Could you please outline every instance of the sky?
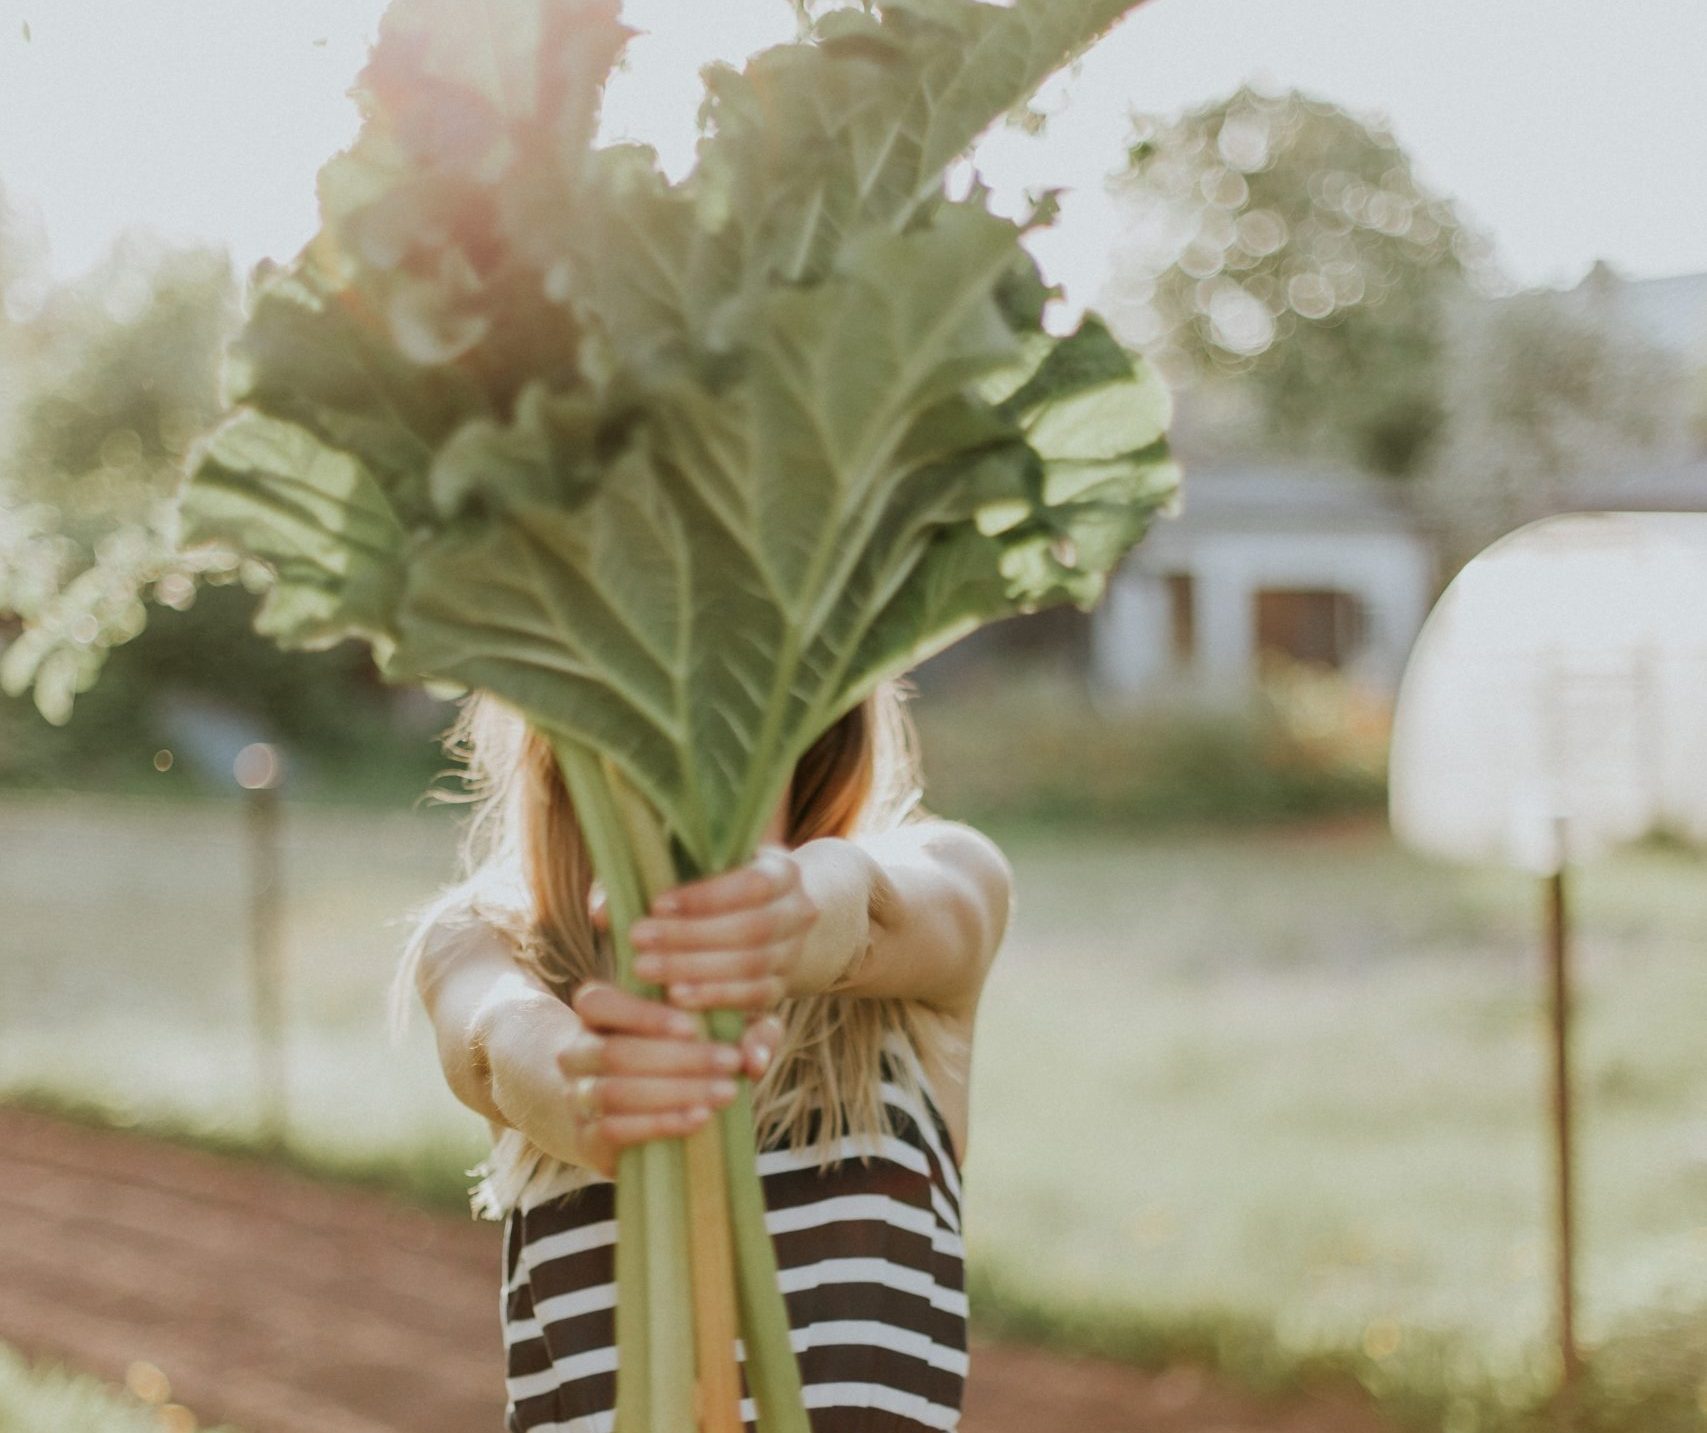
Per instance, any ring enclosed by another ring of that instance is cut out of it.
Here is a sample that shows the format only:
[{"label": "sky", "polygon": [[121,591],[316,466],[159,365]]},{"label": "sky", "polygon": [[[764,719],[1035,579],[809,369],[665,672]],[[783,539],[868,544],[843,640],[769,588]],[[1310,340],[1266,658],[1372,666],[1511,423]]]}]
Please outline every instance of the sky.
[{"label": "sky", "polygon": [[[1077,305],[1096,300],[1121,218],[1104,180],[1119,165],[1132,110],[1168,114],[1225,96],[1242,82],[1299,87],[1363,114],[1384,116],[1427,184],[1453,197],[1491,235],[1505,269],[1522,285],[1571,285],[1597,257],[1636,278],[1707,270],[1707,2],[1698,0],[1294,0],[1151,0],[1042,97],[1052,119],[1041,139],[1001,129],[982,145],[977,162],[1010,213],[1028,188],[1065,185],[1070,193],[1058,228],[1034,245],[1046,270]],[[354,134],[354,110],[345,93],[360,66],[383,0],[0,0],[0,187],[41,218],[59,276],[86,270],[126,226],[228,246],[241,265],[293,254],[315,229],[314,171]],[[650,140],[676,173],[690,161],[699,64],[713,57],[732,60],[793,33],[786,0],[627,0],[629,22],[646,31],[608,99],[606,133]]]}]

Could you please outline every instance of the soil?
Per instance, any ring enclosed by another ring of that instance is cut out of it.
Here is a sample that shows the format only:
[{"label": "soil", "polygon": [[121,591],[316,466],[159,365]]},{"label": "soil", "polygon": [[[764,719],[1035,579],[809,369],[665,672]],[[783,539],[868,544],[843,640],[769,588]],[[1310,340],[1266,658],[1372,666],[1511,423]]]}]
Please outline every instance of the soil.
[{"label": "soil", "polygon": [[[35,1358],[61,1362],[189,1408],[204,1427],[226,1421],[247,1433],[499,1433],[503,1407],[497,1298],[500,1243],[496,1225],[417,1210],[382,1195],[325,1185],[275,1167],[0,1108],[0,1339]],[[1007,1345],[976,1343],[962,1433],[1393,1433],[1364,1400],[1347,1390],[1272,1405],[1187,1367],[1157,1373]],[[174,1427],[195,1426],[176,1410]]]}]

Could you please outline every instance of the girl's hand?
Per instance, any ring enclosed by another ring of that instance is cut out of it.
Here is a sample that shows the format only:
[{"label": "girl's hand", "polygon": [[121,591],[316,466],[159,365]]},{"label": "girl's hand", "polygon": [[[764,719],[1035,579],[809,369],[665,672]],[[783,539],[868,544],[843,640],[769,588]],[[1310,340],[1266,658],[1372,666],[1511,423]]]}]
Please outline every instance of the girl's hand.
[{"label": "girl's hand", "polygon": [[602,982],[588,982],[574,994],[572,1005],[581,1027],[557,1055],[557,1066],[569,1087],[561,1094],[566,1115],[575,1125],[575,1144],[582,1163],[612,1178],[622,1148],[650,1140],[690,1135],[736,1097],[735,1077],[742,1073],[757,1081],[768,1066],[783,1032],[779,1020],[761,1019],[750,1024],[739,1047],[712,1042],[701,1035],[691,1017],[660,1002],[647,1000]]},{"label": "girl's hand", "polygon": [[761,1011],[774,1007],[790,992],[811,930],[820,913],[806,890],[796,856],[782,847],[767,847],[745,867],[665,892],[653,904],[650,914],[633,925],[630,934],[636,953],[635,973],[643,980],[662,986],[669,1002],[679,1008]]}]

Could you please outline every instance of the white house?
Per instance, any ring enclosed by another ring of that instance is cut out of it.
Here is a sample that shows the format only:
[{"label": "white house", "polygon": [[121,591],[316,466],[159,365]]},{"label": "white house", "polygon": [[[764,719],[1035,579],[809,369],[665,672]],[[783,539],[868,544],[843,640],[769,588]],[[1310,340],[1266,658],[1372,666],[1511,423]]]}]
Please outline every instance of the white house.
[{"label": "white house", "polygon": [[[1438,590],[1440,574],[1429,530],[1410,513],[1394,484],[1354,474],[1266,465],[1240,468],[1191,468],[1182,515],[1162,522],[1116,573],[1092,621],[1092,665],[1097,686],[1112,694],[1156,696],[1173,691],[1233,697],[1251,688],[1267,652],[1335,668],[1373,691],[1394,694],[1408,655]],[[1707,512],[1707,457],[1697,457],[1577,480],[1552,511]]]},{"label": "white house", "polygon": [[[1149,697],[1179,691],[1212,697],[1249,691],[1268,652],[1341,670],[1370,690],[1393,694],[1442,576],[1432,536],[1395,484],[1355,472],[1267,462],[1221,467],[1188,463],[1181,516],[1163,520],[1114,576],[1090,627],[1093,679],[1105,693]],[[1645,336],[1691,365],[1707,361],[1707,273],[1631,282],[1598,265],[1561,302],[1614,302]],[[1622,472],[1576,483],[1554,510],[1707,511],[1707,456],[1658,453]]]},{"label": "white house", "polygon": [[1219,468],[1192,467],[1180,517],[1162,521],[1115,575],[1093,625],[1093,654],[1098,685],[1111,693],[1154,693],[1172,688],[1212,695],[1232,695],[1249,688],[1265,652],[1326,665],[1378,690],[1393,691],[1437,589],[1434,544],[1389,483],[1356,473],[1266,465]]}]

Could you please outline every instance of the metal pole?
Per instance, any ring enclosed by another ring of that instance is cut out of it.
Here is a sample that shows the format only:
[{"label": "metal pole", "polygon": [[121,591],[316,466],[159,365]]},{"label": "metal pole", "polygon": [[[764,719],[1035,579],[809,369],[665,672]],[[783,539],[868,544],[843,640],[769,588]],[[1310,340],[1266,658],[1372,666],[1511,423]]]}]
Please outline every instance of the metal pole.
[{"label": "metal pole", "polygon": [[239,758],[238,779],[244,788],[249,851],[249,936],[253,1025],[256,1039],[256,1076],[261,1139],[274,1148],[282,1146],[287,1133],[288,1105],[283,1003],[284,978],[280,915],[281,911],[279,765],[271,749],[251,747]]},{"label": "metal pole", "polygon": [[1582,1365],[1576,1332],[1576,1228],[1574,1151],[1575,1139],[1571,1068],[1572,998],[1570,962],[1570,911],[1567,895],[1566,869],[1561,858],[1558,870],[1544,881],[1550,992],[1552,1087],[1555,1146],[1556,1277],[1556,1324],[1564,1389],[1570,1391],[1576,1383]]}]

